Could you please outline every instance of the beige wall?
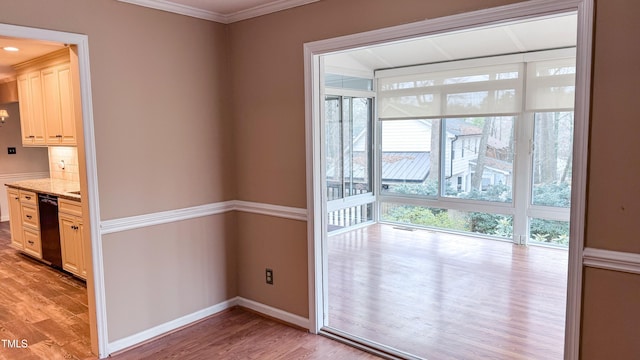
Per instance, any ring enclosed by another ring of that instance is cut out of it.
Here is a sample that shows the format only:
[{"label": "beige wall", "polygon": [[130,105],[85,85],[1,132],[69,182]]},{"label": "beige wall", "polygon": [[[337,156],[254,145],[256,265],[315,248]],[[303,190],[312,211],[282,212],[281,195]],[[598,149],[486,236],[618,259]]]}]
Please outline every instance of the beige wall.
[{"label": "beige wall", "polygon": [[[515,2],[518,0],[461,0],[435,1],[411,0],[327,0],[226,26],[108,0],[0,0],[0,22],[88,34],[89,40],[101,216],[103,220],[234,199],[297,207],[306,207],[304,123],[303,43]],[[229,214],[106,235],[103,242],[110,340],[115,340],[237,295],[302,316],[308,315],[306,272],[307,253],[304,223],[248,214]],[[635,139],[640,129],[637,112],[640,49],[629,39],[640,31],[636,18],[640,7],[634,0],[597,0],[593,88],[593,104],[586,241],[589,247],[640,253],[634,221],[639,218],[640,193],[633,188],[640,171],[640,143]],[[585,274],[582,344],[583,358],[620,358],[639,352],[635,342],[640,316],[637,309],[638,275],[589,269]],[[264,270],[268,265],[274,268],[276,286],[263,286]],[[600,315],[612,310],[612,316]]]},{"label": "beige wall", "polygon": [[638,359],[640,355],[640,342],[638,338],[640,331],[640,319],[638,308],[640,301],[640,276],[628,273],[597,269],[587,268],[585,272],[584,297],[583,309],[584,313],[581,338],[581,359],[586,360],[615,359]]},{"label": "beige wall", "polygon": [[[218,202],[235,198],[233,143],[228,90],[227,29],[224,25],[136,6],[112,0],[0,0],[0,23],[88,34],[101,221]],[[104,271],[107,295],[106,308],[110,342],[213,305],[236,296],[234,233],[233,215],[229,214],[111,234],[103,237]],[[41,148],[46,170],[46,150]]]},{"label": "beige wall", "polygon": [[[22,147],[20,124],[19,103],[0,104],[0,109],[6,109],[10,116],[0,128],[0,175],[17,174],[40,172],[45,172],[49,171],[48,164],[47,148],[37,147]],[[16,154],[8,156],[7,147],[16,147]]]},{"label": "beige wall", "polygon": [[224,302],[237,296],[236,275],[235,213],[229,213],[166,224],[148,228],[132,230],[104,236],[104,250],[105,268],[110,270],[105,280],[108,332],[109,340],[114,341]]},{"label": "beige wall", "polygon": [[[302,317],[308,317],[309,310],[308,303],[307,238],[306,222],[238,212],[238,288],[239,296],[295,314]],[[265,268],[273,269],[274,285],[268,285],[265,281]]]},{"label": "beige wall", "polygon": [[[586,246],[595,248],[640,254],[640,243],[636,224],[640,216],[640,191],[634,188],[640,175],[640,143],[637,138],[640,133],[640,109],[638,105],[640,76],[640,48],[628,40],[640,33],[640,24],[637,20],[640,10],[640,3],[632,0],[599,0],[596,5],[591,135],[587,208]],[[634,359],[640,356],[640,343],[637,338],[640,333],[640,275],[596,269],[586,269],[584,278],[582,346],[582,359]]]},{"label": "beige wall", "polygon": [[203,204],[235,198],[233,178],[234,160],[229,156],[233,138],[230,128],[226,50],[228,46],[225,25],[140,7],[112,0],[34,0],[17,2],[1,0],[0,22],[85,34],[89,36],[89,46],[101,212],[103,220]]}]

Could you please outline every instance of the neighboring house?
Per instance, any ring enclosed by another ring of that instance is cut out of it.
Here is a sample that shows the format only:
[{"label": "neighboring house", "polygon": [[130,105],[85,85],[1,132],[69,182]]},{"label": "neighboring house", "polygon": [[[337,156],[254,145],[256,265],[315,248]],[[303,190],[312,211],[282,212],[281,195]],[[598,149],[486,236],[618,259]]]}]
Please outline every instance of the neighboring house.
[{"label": "neighboring house", "polygon": [[[412,120],[408,121],[384,121],[382,127],[381,175],[383,189],[388,190],[398,184],[425,184],[432,170],[431,141],[432,124],[430,120]],[[445,127],[444,160],[444,168],[445,179],[452,192],[467,192],[471,190],[471,179],[477,164],[478,153],[483,129],[469,119],[446,119]],[[482,189],[485,190],[489,185],[507,184],[512,181],[513,166],[509,160],[512,122],[495,119],[488,138],[484,169],[482,177]],[[367,140],[366,134],[363,130],[356,138],[353,147],[353,155],[349,156],[352,148],[346,147],[343,155],[344,159],[353,159],[343,163],[346,171],[353,163],[353,172],[345,171],[346,174],[350,173],[353,177],[344,181],[348,183],[352,180],[355,189],[361,188],[369,168],[365,151]],[[341,180],[336,178],[335,165],[328,165],[327,170],[327,179],[334,179],[328,183],[330,188],[339,186]],[[327,163],[334,164],[335,160]]]}]

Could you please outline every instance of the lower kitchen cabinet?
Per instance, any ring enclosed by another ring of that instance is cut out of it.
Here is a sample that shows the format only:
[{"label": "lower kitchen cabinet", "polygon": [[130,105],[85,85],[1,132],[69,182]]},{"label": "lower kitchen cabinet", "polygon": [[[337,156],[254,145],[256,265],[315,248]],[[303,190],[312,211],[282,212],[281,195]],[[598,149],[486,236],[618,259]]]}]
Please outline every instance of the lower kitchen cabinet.
[{"label": "lower kitchen cabinet", "polygon": [[81,278],[86,279],[86,264],[84,256],[84,250],[83,228],[81,212],[81,203],[64,199],[59,199],[59,212],[60,238],[62,254],[63,269]]},{"label": "lower kitchen cabinet", "polygon": [[38,259],[42,259],[42,249],[40,235],[40,231],[24,226],[22,234],[23,235],[24,247],[23,251],[27,254],[32,256]]},{"label": "lower kitchen cabinet", "polygon": [[21,213],[22,207],[20,202],[20,198],[19,189],[9,188],[7,190],[7,195],[9,206],[10,227],[11,237],[11,244],[15,249],[23,251],[24,247],[24,243],[22,231],[22,217]]}]

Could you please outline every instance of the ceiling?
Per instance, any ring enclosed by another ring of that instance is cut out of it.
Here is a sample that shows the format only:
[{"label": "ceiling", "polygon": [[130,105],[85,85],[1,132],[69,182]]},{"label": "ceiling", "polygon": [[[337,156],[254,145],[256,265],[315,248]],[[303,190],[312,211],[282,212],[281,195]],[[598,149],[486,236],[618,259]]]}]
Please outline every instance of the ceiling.
[{"label": "ceiling", "polygon": [[119,1],[194,17],[218,22],[226,24],[259,16],[319,1],[320,0],[173,0],[169,1],[165,0],[117,0]]},{"label": "ceiling", "polygon": [[438,63],[458,60],[509,54],[519,54],[552,49],[571,48],[576,46],[577,32],[577,15],[572,13],[484,27],[428,36],[331,54],[324,57],[324,63],[328,72],[356,76],[370,76],[374,70],[404,67],[412,65]]},{"label": "ceiling", "polygon": [[[64,44],[45,41],[20,39],[0,36],[0,80],[14,76],[14,72],[11,66],[58,50],[66,46]],[[8,46],[15,47],[20,50],[16,52],[11,52],[3,50],[3,48]]]}]

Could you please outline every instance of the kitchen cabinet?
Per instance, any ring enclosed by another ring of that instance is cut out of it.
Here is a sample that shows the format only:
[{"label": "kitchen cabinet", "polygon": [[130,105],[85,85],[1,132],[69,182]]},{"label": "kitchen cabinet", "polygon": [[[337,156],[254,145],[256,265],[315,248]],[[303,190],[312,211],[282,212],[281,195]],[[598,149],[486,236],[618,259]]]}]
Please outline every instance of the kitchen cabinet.
[{"label": "kitchen cabinet", "polygon": [[23,74],[17,76],[17,83],[21,124],[22,142],[24,146],[44,146],[46,142],[45,126],[44,119],[44,110],[42,90],[42,84],[40,71],[35,71]]},{"label": "kitchen cabinet", "polygon": [[85,251],[83,233],[82,211],[80,202],[60,198],[58,201],[59,210],[58,211],[60,231],[60,237],[62,253],[63,269],[81,278],[86,279],[86,270]]},{"label": "kitchen cabinet", "polygon": [[24,253],[25,253],[38,259],[42,259],[42,251],[40,235],[39,213],[38,212],[37,194],[31,191],[19,190],[21,225],[22,229],[21,233]]},{"label": "kitchen cabinet", "polygon": [[22,141],[24,146],[46,146],[50,145],[67,146],[73,146],[77,145],[76,134],[76,125],[80,112],[78,108],[79,84],[76,84],[74,73],[77,69],[71,65],[71,50],[66,48],[47,55],[13,66],[17,73],[18,93],[21,118]]},{"label": "kitchen cabinet", "polygon": [[11,246],[19,250],[24,250],[24,243],[22,233],[22,220],[20,198],[19,190],[12,188],[7,188],[7,196],[9,204],[10,229],[11,235]]},{"label": "kitchen cabinet", "polygon": [[44,107],[44,116],[46,132],[46,141],[47,145],[76,145],[76,138],[75,121],[73,105],[72,77],[69,63],[45,69],[41,71],[43,91]]}]

